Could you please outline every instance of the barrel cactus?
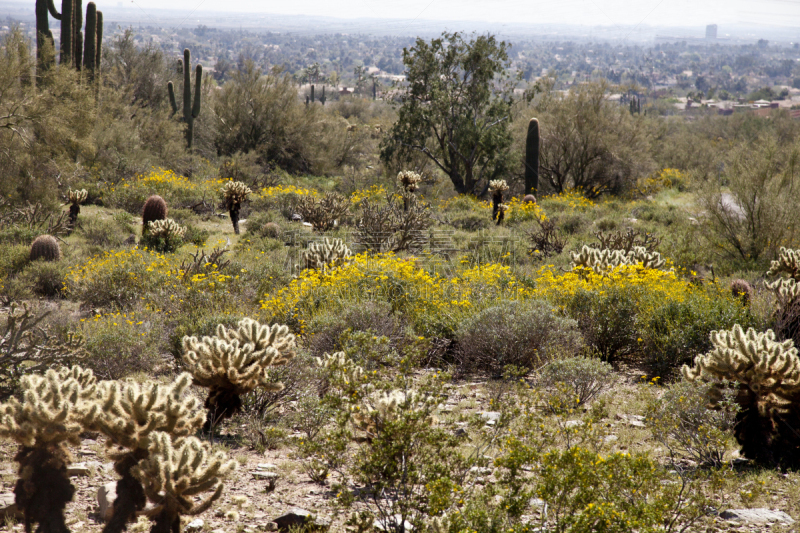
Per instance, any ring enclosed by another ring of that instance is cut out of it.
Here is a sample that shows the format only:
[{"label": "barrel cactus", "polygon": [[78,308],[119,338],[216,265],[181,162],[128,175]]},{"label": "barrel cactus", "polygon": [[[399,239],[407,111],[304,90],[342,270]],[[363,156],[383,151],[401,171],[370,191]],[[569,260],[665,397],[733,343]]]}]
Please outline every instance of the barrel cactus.
[{"label": "barrel cactus", "polygon": [[245,317],[234,329],[219,325],[215,336],[198,338],[193,336],[183,336],[183,360],[187,370],[192,374],[195,383],[210,390],[205,405],[209,412],[204,429],[209,429],[220,421],[231,416],[241,409],[242,403],[240,396],[257,388],[273,391],[283,390],[283,384],[272,381],[269,375],[269,367],[285,364],[295,356],[295,336],[289,332],[288,327],[279,325],[267,326]]},{"label": "barrel cactus", "polygon": [[753,288],[751,284],[745,280],[741,279],[736,279],[731,282],[731,293],[734,298],[740,300],[744,306],[748,306],[752,300],[753,292]]},{"label": "barrel cactus", "polygon": [[772,329],[760,334],[750,327],[746,332],[737,324],[730,330],[712,332],[710,336],[713,348],[709,353],[694,358],[694,368],[684,365],[682,373],[686,380],[717,383],[724,387],[726,383],[734,383],[737,388],[736,402],[741,407],[734,432],[744,456],[766,465],[780,465],[787,468],[800,467],[800,438],[795,428],[800,427],[800,359],[793,340],[777,341]]},{"label": "barrel cactus", "polygon": [[240,181],[230,181],[225,184],[223,192],[225,202],[228,209],[235,234],[240,234],[239,225],[239,212],[241,207],[241,203],[247,199],[247,197],[252,191],[247,185]]},{"label": "barrel cactus", "polygon": [[34,241],[31,246],[29,258],[33,261],[40,259],[47,261],[58,261],[61,257],[61,253],[60,246],[56,238],[50,235],[39,235]]},{"label": "barrel cactus", "polygon": [[145,233],[148,227],[148,223],[159,220],[163,220],[167,218],[168,210],[165,200],[160,195],[151,195],[146,201],[142,211],[143,229],[143,233]]},{"label": "barrel cactus", "polygon": [[273,222],[268,222],[262,226],[260,234],[269,238],[276,239],[280,239],[282,232],[281,227],[277,223]]}]

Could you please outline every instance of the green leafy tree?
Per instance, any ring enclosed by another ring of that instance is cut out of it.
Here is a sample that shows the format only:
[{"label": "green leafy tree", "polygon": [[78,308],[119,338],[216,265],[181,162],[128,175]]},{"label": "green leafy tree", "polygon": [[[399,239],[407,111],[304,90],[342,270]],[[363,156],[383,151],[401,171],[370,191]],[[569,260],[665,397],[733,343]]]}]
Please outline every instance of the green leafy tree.
[{"label": "green leafy tree", "polygon": [[418,38],[414,47],[403,50],[403,62],[406,68],[407,83],[400,88],[399,96],[400,106],[398,117],[381,147],[381,158],[386,163],[410,161],[415,153],[422,153],[449,176],[458,193],[473,193],[481,180],[493,179],[505,171],[511,139],[509,128],[513,86],[516,81],[508,73],[508,44],[490,35],[476,37],[468,41],[459,33],[445,33],[429,42]]}]

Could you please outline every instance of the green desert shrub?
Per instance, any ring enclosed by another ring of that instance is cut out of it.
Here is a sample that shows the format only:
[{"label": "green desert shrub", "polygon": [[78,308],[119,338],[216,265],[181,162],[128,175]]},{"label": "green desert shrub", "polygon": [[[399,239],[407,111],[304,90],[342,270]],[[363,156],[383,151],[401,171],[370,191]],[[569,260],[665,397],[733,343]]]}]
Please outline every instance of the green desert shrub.
[{"label": "green desert shrub", "polygon": [[459,329],[456,336],[456,361],[460,373],[470,373],[478,371],[488,371],[497,376],[508,365],[531,369],[538,367],[557,357],[573,355],[583,347],[583,341],[576,321],[557,315],[549,303],[534,300],[525,302],[506,301],[485,309],[466,320]]},{"label": "green desert shrub", "polygon": [[78,234],[84,238],[89,245],[102,248],[109,248],[120,247],[133,232],[132,229],[126,232],[126,228],[115,220],[102,219],[98,218],[84,218],[79,223]]},{"label": "green desert shrub", "polygon": [[171,369],[171,362],[163,356],[168,353],[164,331],[164,317],[160,314],[143,311],[110,312],[104,315],[98,314],[81,322],[79,331],[86,340],[87,357],[82,363],[94,371],[97,376],[103,379],[120,379],[139,373],[145,373],[151,375],[165,372]]},{"label": "green desert shrub", "polygon": [[602,361],[598,358],[584,357],[568,357],[570,358],[552,360],[542,367],[537,377],[537,383],[541,386],[550,388],[557,387],[568,393],[571,399],[570,403],[573,407],[586,404],[603,392],[610,389],[616,381],[616,377],[610,364]]},{"label": "green desert shrub", "polygon": [[14,282],[23,284],[29,288],[35,295],[50,298],[63,296],[64,280],[67,270],[66,266],[59,262],[34,261],[29,264],[22,273],[15,278]]},{"label": "green desert shrub", "polygon": [[[648,404],[646,417],[648,426],[654,437],[673,454],[687,457],[703,465],[722,466],[726,452],[734,444],[733,431],[739,407],[735,402],[734,393],[729,389],[719,389],[716,385],[700,382],[680,381],[668,387],[660,396],[655,396]],[[711,398],[724,395],[712,409],[709,405]]]}]

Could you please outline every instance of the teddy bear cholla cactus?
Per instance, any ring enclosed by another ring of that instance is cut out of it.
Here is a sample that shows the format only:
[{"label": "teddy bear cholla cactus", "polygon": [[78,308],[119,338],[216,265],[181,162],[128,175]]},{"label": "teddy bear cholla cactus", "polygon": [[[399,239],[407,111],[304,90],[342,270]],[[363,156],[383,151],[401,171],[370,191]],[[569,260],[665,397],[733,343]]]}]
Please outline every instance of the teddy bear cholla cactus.
[{"label": "teddy bear cholla cactus", "polygon": [[241,203],[247,199],[247,197],[252,191],[246,184],[240,181],[230,181],[225,183],[223,190],[224,198],[228,209],[235,234],[240,234],[239,225],[239,212],[241,207]]},{"label": "teddy bear cholla cactus", "polygon": [[353,255],[342,239],[337,238],[333,239],[329,239],[326,237],[323,242],[310,243],[307,250],[303,251],[302,256],[303,267],[313,269],[320,270],[324,272],[342,263],[348,258]]},{"label": "teddy bear cholla cactus", "polygon": [[[404,411],[412,411],[424,414],[431,412],[433,399],[419,395],[416,391],[409,391],[393,390],[389,392],[383,392],[375,399],[367,397],[361,405],[351,408],[352,416],[352,421],[354,428],[365,433],[367,441],[377,437],[387,426],[401,417]],[[434,422],[433,416],[429,414],[428,419],[430,423]]]},{"label": "teddy bear cholla cactus", "polygon": [[767,271],[766,275],[770,276],[785,273],[787,274],[796,281],[800,281],[800,250],[788,249],[781,246],[778,259],[771,261],[770,269]]},{"label": "teddy bear cholla cactus", "polygon": [[503,193],[510,189],[505,180],[491,180],[489,183],[489,191],[492,196],[493,209],[492,218],[494,220],[498,220],[498,224],[504,215],[505,210],[501,210],[500,206],[503,205]]},{"label": "teddy bear cholla cactus", "polygon": [[262,325],[252,319],[243,318],[234,329],[219,325],[215,336],[198,338],[193,336],[185,336],[182,341],[184,351],[183,360],[195,383],[209,389],[209,394],[204,406],[209,410],[205,426],[206,430],[223,419],[231,416],[240,409],[242,404],[240,396],[258,387],[275,392],[283,390],[283,383],[270,382],[269,367],[285,364],[295,356],[295,337],[286,325]]},{"label": "teddy bear cholla cactus", "polygon": [[640,264],[645,268],[656,269],[664,266],[666,262],[658,252],[649,252],[643,247],[635,247],[628,253],[621,250],[599,249],[584,245],[579,253],[571,252],[572,264],[572,269],[583,268],[592,270],[598,274],[605,274],[619,266]]},{"label": "teddy bear cholla cactus", "polygon": [[[168,433],[155,432],[151,435],[147,458],[139,462],[132,470],[134,476],[141,482],[148,500],[155,504],[154,508],[146,512],[153,522],[151,533],[180,533],[181,529],[180,519],[182,515],[197,515],[208,509],[214,501],[220,497],[223,487],[222,479],[236,469],[236,462],[232,460],[223,452],[212,452],[209,444],[194,437],[185,437],[173,440]],[[211,491],[210,495],[200,502],[194,500],[193,496]]]},{"label": "teddy bear cholla cactus", "polygon": [[407,171],[402,171],[398,174],[397,178],[404,190],[408,192],[413,192],[417,190],[422,179],[422,176],[416,172],[405,170]]},{"label": "teddy bear cholla cactus", "polygon": [[70,228],[74,228],[76,224],[78,216],[80,212],[80,204],[86,200],[88,196],[88,192],[86,189],[76,190],[69,189],[68,194],[68,200],[70,204],[69,215],[69,222]]},{"label": "teddy bear cholla cactus", "polygon": [[127,523],[135,518],[137,512],[144,509],[146,502],[145,491],[140,481],[133,476],[132,470],[138,462],[148,457],[151,435],[157,431],[168,433],[175,438],[192,435],[202,426],[205,416],[198,399],[185,394],[192,381],[191,374],[183,373],[173,383],[169,384],[109,381],[99,383],[98,394],[101,405],[100,413],[95,423],[96,428],[108,438],[107,444],[117,448],[108,454],[115,463],[115,470],[121,476],[117,483],[117,496],[113,508],[113,513],[103,533],[115,533],[123,531]]},{"label": "teddy bear cholla cactus", "polygon": [[735,429],[735,435],[742,448],[743,455],[764,464],[779,464],[785,467],[795,467],[800,465],[800,438],[793,428],[800,427],[800,359],[792,340],[778,342],[772,329],[758,334],[752,327],[745,332],[738,324],[730,331],[712,331],[710,336],[713,348],[709,353],[696,357],[693,369],[685,365],[682,369],[683,376],[690,381],[721,382],[725,380],[738,383],[736,402],[741,406]]},{"label": "teddy bear cholla cactus", "polygon": [[66,444],[78,445],[80,441],[80,433],[92,425],[98,413],[98,405],[95,400],[96,380],[91,371],[75,366],[70,369],[48,370],[44,376],[36,374],[22,376],[23,401],[12,398],[7,404],[0,405],[0,436],[15,441],[19,446],[15,459],[19,464],[19,477],[14,490],[17,507],[24,513],[26,531],[30,531],[33,523],[39,523],[38,531],[46,533],[67,531],[64,514],[65,505],[73,498],[75,490],[70,481],[67,470],[71,457]]},{"label": "teddy bear cholla cactus", "polygon": [[346,215],[350,207],[350,201],[342,195],[335,193],[327,193],[321,198],[316,198],[309,195],[301,197],[296,205],[296,209],[306,222],[312,224],[314,230],[323,232],[331,229],[337,225],[340,218]]},{"label": "teddy bear cholla cactus", "polygon": [[187,228],[178,224],[174,219],[168,218],[168,219],[152,221],[148,223],[148,231],[149,235],[155,238],[162,237],[166,239],[182,238],[185,234]]}]

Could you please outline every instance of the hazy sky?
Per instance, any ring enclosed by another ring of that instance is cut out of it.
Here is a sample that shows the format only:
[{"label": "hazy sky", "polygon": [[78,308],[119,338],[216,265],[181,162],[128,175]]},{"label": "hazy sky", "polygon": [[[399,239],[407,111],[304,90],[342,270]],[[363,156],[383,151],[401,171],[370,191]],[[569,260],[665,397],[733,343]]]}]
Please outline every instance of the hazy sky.
[{"label": "hazy sky", "polygon": [[299,0],[289,1],[263,0],[171,0],[167,5],[161,0],[120,0],[125,7],[144,10],[167,7],[186,11],[187,15],[195,11],[237,11],[295,15],[310,15],[355,18],[361,17],[411,20],[463,20],[524,23],[558,23],[611,26],[622,25],[693,26],[714,23],[722,24],[745,23],[797,27],[800,34],[800,0],[521,0]]}]

